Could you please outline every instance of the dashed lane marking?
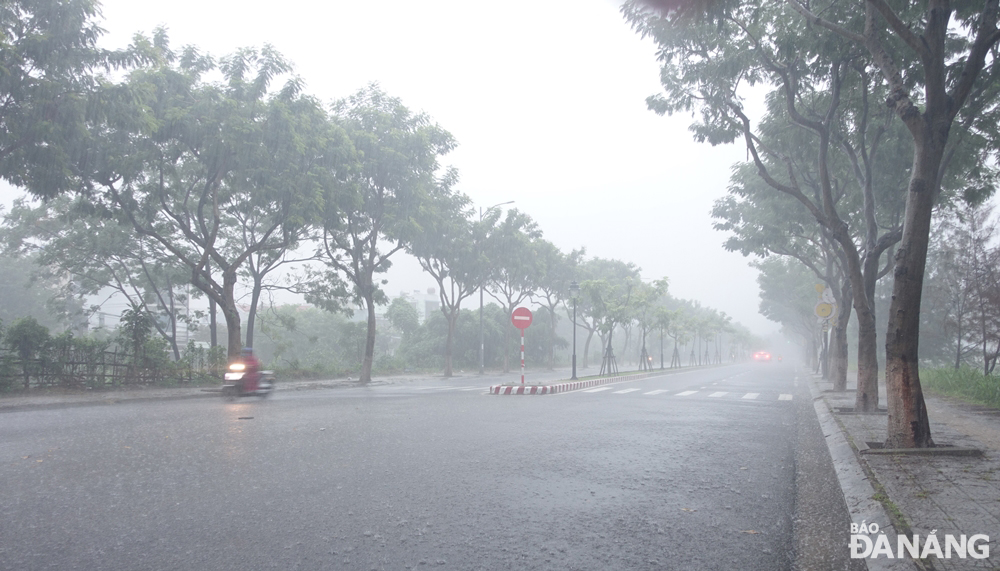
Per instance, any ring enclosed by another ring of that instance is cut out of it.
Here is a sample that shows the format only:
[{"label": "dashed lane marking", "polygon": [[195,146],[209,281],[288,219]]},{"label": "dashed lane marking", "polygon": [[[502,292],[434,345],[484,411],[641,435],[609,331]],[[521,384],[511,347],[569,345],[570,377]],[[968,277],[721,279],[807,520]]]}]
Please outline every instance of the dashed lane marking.
[{"label": "dashed lane marking", "polygon": [[642,394],[647,395],[655,395],[667,392],[670,392],[667,390],[655,390],[653,391]]},{"label": "dashed lane marking", "polygon": [[624,394],[632,392],[641,390],[642,389],[635,388],[632,388],[623,390],[617,391],[616,391],[612,394]]},{"label": "dashed lane marking", "polygon": [[711,398],[719,398],[729,393],[722,391],[719,392],[715,392],[709,395],[707,395]]},{"label": "dashed lane marking", "polygon": [[748,393],[742,397],[742,399],[753,400],[753,399],[757,399],[760,395],[760,393]]},{"label": "dashed lane marking", "polygon": [[610,390],[615,387],[598,387],[600,388],[591,389],[583,391],[583,392],[592,393],[602,392],[603,391]]},{"label": "dashed lane marking", "polygon": [[779,396],[779,400],[792,400],[792,398],[793,398],[791,394],[780,394]]},{"label": "dashed lane marking", "polygon": [[676,396],[687,396],[692,395],[697,393],[699,391],[690,390],[689,391],[685,391],[677,394]]}]

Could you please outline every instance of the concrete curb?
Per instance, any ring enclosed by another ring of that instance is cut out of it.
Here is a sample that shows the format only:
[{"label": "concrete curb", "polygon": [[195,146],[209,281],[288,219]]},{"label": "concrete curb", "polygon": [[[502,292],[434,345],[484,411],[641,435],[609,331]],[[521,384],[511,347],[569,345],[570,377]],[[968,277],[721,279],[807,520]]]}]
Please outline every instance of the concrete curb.
[{"label": "concrete curb", "polygon": [[[890,537],[894,537],[899,533],[880,502],[874,499],[875,490],[866,473],[857,454],[834,417],[829,405],[816,385],[811,379],[807,379],[815,410],[831,456],[838,481],[853,523],[860,525],[863,522],[879,524],[880,530]],[[918,567],[911,559],[898,559],[876,558],[864,560],[869,571],[912,571]]]}]

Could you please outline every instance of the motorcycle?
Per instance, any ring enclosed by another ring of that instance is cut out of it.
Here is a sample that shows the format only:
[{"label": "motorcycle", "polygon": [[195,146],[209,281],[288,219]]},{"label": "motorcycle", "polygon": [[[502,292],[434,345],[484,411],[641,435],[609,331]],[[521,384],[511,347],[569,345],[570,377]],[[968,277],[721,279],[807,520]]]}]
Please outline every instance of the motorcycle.
[{"label": "motorcycle", "polygon": [[273,392],[276,379],[273,371],[258,371],[256,382],[252,379],[247,378],[248,374],[243,363],[237,362],[231,364],[224,376],[224,383],[222,387],[222,396],[230,401],[242,396],[259,396],[266,399]]}]

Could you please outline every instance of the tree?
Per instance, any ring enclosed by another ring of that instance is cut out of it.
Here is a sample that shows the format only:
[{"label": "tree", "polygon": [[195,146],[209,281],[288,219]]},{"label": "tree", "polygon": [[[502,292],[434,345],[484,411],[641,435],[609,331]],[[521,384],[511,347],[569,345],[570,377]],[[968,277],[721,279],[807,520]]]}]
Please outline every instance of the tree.
[{"label": "tree", "polygon": [[646,339],[647,333],[669,319],[657,310],[662,308],[655,305],[667,294],[668,280],[664,278],[648,284],[644,282],[639,282],[633,295],[633,314],[641,332],[641,349],[639,359],[639,370],[652,370],[651,358],[647,352],[646,345]]},{"label": "tree", "polygon": [[540,262],[541,275],[538,280],[538,297],[544,301],[543,305],[549,314],[548,347],[548,353],[547,357],[549,370],[554,368],[556,339],[556,327],[557,321],[556,308],[565,304],[569,294],[569,289],[577,268],[585,252],[583,249],[574,250],[568,254],[564,254],[553,244],[545,240],[538,240],[535,255]]},{"label": "tree", "polygon": [[404,338],[414,334],[420,327],[419,317],[416,308],[404,297],[396,297],[390,303],[385,314],[393,328],[401,332]]},{"label": "tree", "polygon": [[505,327],[503,345],[504,349],[503,372],[509,372],[509,342],[511,330],[515,328],[509,322],[513,310],[526,300],[530,299],[534,292],[541,274],[540,262],[534,254],[535,246],[541,238],[541,232],[534,221],[527,215],[516,209],[510,209],[503,220],[499,221],[499,211],[488,212],[484,223],[489,230],[484,242],[484,252],[489,265],[487,293],[499,303],[508,316],[508,323]]},{"label": "tree", "polygon": [[[649,98],[650,107],[661,114],[696,105],[707,109],[696,129],[697,137],[717,144],[743,137],[759,177],[774,190],[795,199],[839,247],[845,273],[856,293],[867,292],[865,273],[869,274],[872,294],[851,296],[859,325],[857,410],[871,412],[878,408],[878,368],[873,291],[881,254],[898,240],[898,231],[878,235],[871,170],[884,130],[877,129],[878,121],[870,121],[867,97],[872,88],[857,47],[848,42],[819,42],[803,32],[797,18],[790,18],[781,5],[751,3],[725,10],[716,23],[727,31],[719,36],[714,30],[716,22],[697,24],[687,19],[644,17],[642,12],[631,11],[630,17],[643,32],[653,34],[660,45],[665,69],[662,76],[667,95]],[[830,152],[840,146],[854,162],[865,204],[866,239],[855,243],[849,218],[838,203],[844,192],[834,174],[835,158]],[[760,134],[754,132],[740,97],[741,86],[767,81],[777,86],[769,107],[771,122],[763,122]],[[795,155],[805,148],[815,151],[804,163]],[[853,92],[861,92],[856,105],[847,104]],[[771,123],[798,128],[775,131]],[[745,67],[732,66],[734,59]],[[774,172],[788,171],[783,177]]]},{"label": "tree", "polygon": [[[105,215],[94,213],[86,201],[62,195],[33,207],[23,200],[17,200],[4,222],[3,236],[8,250],[22,256],[31,255],[36,264],[32,275],[37,279],[52,283],[66,283],[58,295],[59,305],[74,304],[81,297],[108,293],[104,289],[109,288],[121,295],[129,304],[162,318],[153,321],[153,325],[160,336],[170,344],[175,360],[181,359],[177,336],[178,324],[184,322],[191,328],[194,320],[186,311],[190,275],[186,269],[149,239],[138,236],[131,227]],[[98,305],[88,309],[92,312],[100,310]]]},{"label": "tree", "polygon": [[918,359],[921,299],[933,209],[941,189],[941,182],[956,146],[950,135],[957,118],[961,129],[995,129],[996,122],[976,124],[996,108],[994,79],[1000,71],[991,52],[1000,39],[997,23],[1000,16],[1000,4],[995,0],[963,4],[956,12],[948,0],[926,0],[925,10],[898,11],[885,0],[866,0],[863,13],[858,7],[846,13],[816,14],[797,0],[788,3],[812,24],[846,40],[864,46],[887,84],[887,104],[908,129],[914,143],[914,158],[908,186],[902,237],[896,254],[893,289],[886,340],[886,381],[888,394],[888,447],[933,447],[919,376]]},{"label": "tree", "polygon": [[[585,280],[580,285],[582,295],[588,299],[592,316],[602,337],[602,341],[606,340],[606,344],[600,374],[610,373],[614,374],[618,372],[616,360],[613,350],[613,333],[615,328],[630,318],[632,294],[636,284],[642,282],[638,275],[638,268],[635,268],[634,275],[626,275],[621,280],[593,279]],[[617,269],[631,269],[635,266],[630,264],[624,268]]]},{"label": "tree", "polygon": [[103,32],[96,22],[100,14],[99,3],[95,0],[10,0],[0,5],[0,152],[0,179],[26,189],[35,196],[49,198],[79,187],[81,181],[78,163],[85,153],[89,136],[87,123],[100,118],[101,112],[119,103],[123,94],[97,75],[100,70],[121,70],[148,57],[141,46],[119,51],[100,50],[96,45]]},{"label": "tree", "polygon": [[[710,67],[719,60],[739,73],[725,75],[730,81],[710,81],[712,93],[701,93],[722,104],[705,114],[707,125],[721,118],[721,130],[710,126],[696,128],[696,135],[712,142],[723,142],[741,128],[755,163],[760,164],[748,118],[730,97],[738,84],[760,82],[768,71],[785,90],[791,118],[820,137],[819,168],[824,189],[830,186],[825,160],[831,141],[831,127],[842,84],[845,57],[862,46],[883,77],[888,105],[905,124],[914,141],[914,157],[900,246],[896,254],[894,290],[887,341],[887,382],[890,406],[888,446],[932,446],[917,370],[920,295],[932,209],[947,165],[955,155],[955,139],[949,147],[949,131],[957,116],[971,99],[977,115],[995,109],[996,98],[987,81],[976,83],[991,49],[999,39],[997,2],[987,0],[978,9],[966,4],[957,14],[962,32],[949,37],[952,8],[947,0],[928,0],[926,13],[918,10],[896,13],[885,0],[867,0],[862,11],[859,4],[835,5],[818,16],[799,0],[789,0],[784,4],[713,3],[711,16],[716,40],[696,37],[706,49],[695,53],[694,66]],[[829,79],[819,84],[827,94],[827,114],[814,120],[806,117],[795,107],[801,70],[811,66],[829,69]],[[860,294],[859,266],[855,261],[844,229],[825,190],[822,209],[814,213],[848,254],[851,280]],[[979,129],[984,139],[995,138],[995,121],[984,123],[972,119],[960,125],[969,132]],[[677,99],[653,101],[665,110],[691,107],[692,95],[681,93]],[[663,72],[664,81],[680,87],[693,77]],[[870,321],[861,295],[854,295],[859,320]],[[769,183],[793,195],[796,185],[771,179]],[[716,49],[741,43],[732,53],[733,58],[721,57]],[[797,22],[784,16],[785,6],[805,17]],[[885,48],[883,36],[900,43],[903,49]],[[773,8],[776,20],[758,17],[758,12]],[[642,22],[644,12],[631,3],[632,16]],[[797,27],[796,41],[787,41],[782,34]],[[763,67],[751,60],[765,47]],[[910,94],[922,88],[922,102]],[[866,363],[873,358],[865,353],[858,358]],[[669,50],[660,50],[665,59],[673,57]],[[732,14],[749,15],[748,19],[730,18]],[[731,111],[740,121],[726,119]],[[683,36],[684,25],[673,29]],[[976,192],[992,192],[991,186]],[[666,13],[665,21],[677,14]]]},{"label": "tree", "polygon": [[[291,66],[268,45],[259,50],[243,49],[223,59],[217,67],[225,83],[206,83],[201,76],[217,68],[212,60],[187,47],[179,56],[168,48],[165,33],[159,29],[153,39],[159,58],[155,66],[133,72],[128,80],[133,89],[145,95],[133,115],[124,114],[103,136],[88,163],[92,170],[87,178],[101,193],[97,209],[130,225],[138,235],[153,242],[190,270],[191,282],[221,308],[228,331],[228,354],[234,358],[242,347],[241,321],[234,294],[240,268],[256,251],[285,249],[318,209],[322,177],[340,156],[338,130],[325,128],[326,116],[316,102],[300,94],[301,82],[291,77],[276,94],[268,91],[274,79],[289,72]],[[268,213],[266,226],[259,228],[257,241],[247,247],[225,231],[236,223],[232,214],[249,210]]]},{"label": "tree", "polygon": [[[578,268],[578,279],[581,289],[581,294],[577,301],[577,320],[589,332],[584,347],[583,369],[588,367],[589,348],[593,335],[597,334],[601,342],[602,354],[606,353],[609,331],[604,327],[607,316],[607,306],[603,299],[595,295],[590,295],[584,287],[586,282],[604,282],[610,288],[620,287],[630,280],[637,281],[641,280],[640,269],[633,263],[614,259],[592,258],[581,263]],[[605,286],[595,286],[594,293],[597,294],[599,289]]]},{"label": "tree", "polygon": [[351,282],[353,300],[367,310],[367,336],[360,378],[361,383],[370,383],[375,343],[375,307],[388,301],[374,276],[387,271],[391,264],[390,257],[405,247],[417,228],[416,220],[431,191],[440,183],[435,178],[439,157],[455,147],[453,137],[423,114],[413,114],[399,99],[388,96],[374,83],[334,105],[334,114],[338,124],[344,128],[356,151],[352,164],[338,172],[327,188],[321,253],[325,264]]},{"label": "tree", "polygon": [[453,376],[453,353],[455,329],[462,301],[473,294],[479,286],[480,263],[469,201],[466,196],[450,191],[451,180],[446,180],[434,194],[418,221],[419,227],[408,247],[409,252],[417,258],[422,268],[434,278],[438,285],[440,308],[446,320],[448,330],[444,356],[444,377]]},{"label": "tree", "polygon": [[780,323],[786,333],[799,337],[802,341],[806,362],[815,368],[819,365],[817,356],[819,352],[819,330],[813,310],[815,303],[815,292],[812,286],[814,279],[811,273],[805,266],[787,258],[771,257],[753,264],[759,270],[758,281],[760,292],[760,313],[770,320]]},{"label": "tree", "polygon": [[[929,332],[933,335],[936,329],[946,334],[948,338],[937,337],[938,344],[951,348],[950,360],[956,369],[969,359],[981,364],[984,375],[989,375],[995,367],[1000,336],[1000,308],[997,304],[997,297],[1000,286],[996,268],[997,248],[991,245],[995,240],[997,231],[996,224],[992,217],[992,208],[987,205],[963,207],[941,220],[935,229],[937,234],[929,252],[923,324],[930,322]],[[935,351],[924,342],[921,357],[941,358],[943,351]]]}]

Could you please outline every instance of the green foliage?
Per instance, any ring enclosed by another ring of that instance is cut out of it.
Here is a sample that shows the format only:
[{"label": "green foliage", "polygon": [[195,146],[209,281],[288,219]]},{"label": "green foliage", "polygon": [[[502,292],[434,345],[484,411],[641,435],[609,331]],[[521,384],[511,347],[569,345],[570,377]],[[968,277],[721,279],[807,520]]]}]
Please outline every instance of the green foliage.
[{"label": "green foliage", "polygon": [[97,0],[8,0],[0,4],[0,108],[2,112],[2,127],[0,131],[0,178],[26,189],[36,196],[49,198],[65,191],[81,187],[76,163],[85,157],[90,143],[86,126],[114,96],[96,73],[102,68],[110,70],[132,64],[146,56],[141,51],[111,52],[97,48],[98,39],[103,32],[97,23],[101,8]]},{"label": "green foliage", "polygon": [[391,301],[385,313],[386,318],[388,319],[393,328],[399,331],[406,337],[411,335],[420,328],[419,317],[416,308],[404,297],[397,297]]},{"label": "green foliage", "polygon": [[[293,376],[312,377],[332,377],[359,374],[364,357],[367,326],[364,322],[347,321],[343,316],[312,307],[281,306],[259,315],[260,328],[255,347],[255,352],[265,365],[277,369],[285,377]],[[389,353],[388,336],[383,331],[376,338],[376,349],[380,357]]]},{"label": "green foliage", "polygon": [[139,355],[142,349],[146,345],[152,331],[154,318],[144,308],[132,302],[129,309],[123,311],[119,325],[119,338],[122,345],[131,349],[133,355]]},{"label": "green foliage", "polygon": [[23,385],[26,390],[30,385],[30,378],[32,374],[40,374],[45,366],[44,362],[34,362],[40,358],[51,340],[48,328],[40,324],[31,316],[16,319],[7,330],[4,342],[19,358],[23,375]]},{"label": "green foliage", "polygon": [[46,347],[50,340],[49,329],[38,323],[34,317],[29,316],[14,320],[6,332],[3,342],[23,360],[37,358]]},{"label": "green foliage", "polygon": [[958,369],[951,368],[923,369],[920,372],[921,385],[930,392],[957,397],[972,402],[989,406],[1000,409],[1000,376],[994,375],[985,375],[980,371],[964,366]]},{"label": "green foliage", "polygon": [[814,288],[815,278],[806,267],[793,260],[777,257],[771,257],[754,264],[760,271],[758,282],[760,289],[760,313],[769,319],[781,324],[790,331],[811,340],[815,333],[815,316],[813,312],[816,301],[816,293]]}]

